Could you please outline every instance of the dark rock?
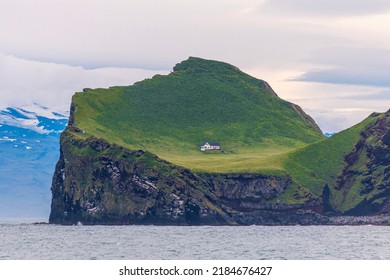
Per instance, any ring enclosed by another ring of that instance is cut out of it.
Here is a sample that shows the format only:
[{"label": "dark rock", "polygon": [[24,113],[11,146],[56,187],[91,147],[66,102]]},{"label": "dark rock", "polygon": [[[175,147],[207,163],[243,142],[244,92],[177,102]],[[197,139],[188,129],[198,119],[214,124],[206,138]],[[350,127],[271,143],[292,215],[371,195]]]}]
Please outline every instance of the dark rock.
[{"label": "dark rock", "polygon": [[390,146],[390,131],[389,131],[383,136],[382,141],[385,145]]},{"label": "dark rock", "polygon": [[99,152],[108,149],[110,146],[110,144],[106,142],[95,137],[89,137],[87,140],[88,146],[92,148],[94,150]]}]

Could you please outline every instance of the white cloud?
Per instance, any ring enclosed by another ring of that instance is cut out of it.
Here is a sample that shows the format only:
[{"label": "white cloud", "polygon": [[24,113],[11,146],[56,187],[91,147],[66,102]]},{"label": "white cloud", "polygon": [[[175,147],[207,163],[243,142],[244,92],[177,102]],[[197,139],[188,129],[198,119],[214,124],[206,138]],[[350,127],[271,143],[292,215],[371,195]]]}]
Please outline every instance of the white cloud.
[{"label": "white cloud", "polygon": [[390,12],[390,2],[386,0],[325,0],[327,1],[319,0],[267,0],[265,4],[260,6],[259,9],[265,12],[278,12],[284,14],[299,16],[305,15],[306,16],[319,17],[317,16],[326,17],[355,16],[376,14],[380,14]]},{"label": "white cloud", "polygon": [[63,112],[69,110],[70,102],[72,95],[76,92],[88,87],[92,88],[101,87],[107,87],[117,85],[129,85],[135,82],[154,75],[157,71],[138,69],[116,68],[107,68],[88,70],[79,67],[50,63],[46,63],[26,60],[7,55],[0,54],[0,108],[4,108],[8,106],[27,107],[34,103],[49,107],[59,112]]},{"label": "white cloud", "polygon": [[97,68],[110,66],[152,69],[170,68],[172,64],[191,55],[199,55],[204,49],[226,47],[224,40],[218,44],[219,40],[218,31],[223,27],[227,32],[236,22],[233,17],[238,7],[255,1],[244,0],[238,6],[236,1],[229,0],[203,1],[182,1],[174,0],[162,1],[88,0],[79,1],[59,0],[38,0],[34,1],[26,0],[15,1],[9,0],[3,0],[0,12],[0,39],[1,47],[0,51],[28,59],[61,63],[92,68]]},{"label": "white cloud", "polygon": [[282,81],[275,84],[277,90],[280,89],[280,96],[294,103],[298,104],[310,115],[314,118],[324,132],[338,132],[352,126],[361,121],[373,112],[386,112],[390,107],[390,93],[384,88],[352,85],[294,82],[286,81]]},{"label": "white cloud", "polygon": [[316,82],[338,84],[342,84],[363,85],[381,87],[390,87],[390,77],[388,74],[390,70],[390,49],[339,47],[335,48],[317,50],[310,55],[307,60],[315,64],[319,67],[326,68],[319,70],[309,70],[295,78],[295,80]]},{"label": "white cloud", "polygon": [[388,75],[390,67],[385,67],[385,69],[381,69],[378,67],[371,68],[363,66],[359,68],[345,67],[338,67],[326,70],[319,70],[309,71],[297,78],[297,80],[304,81],[319,82],[323,83],[340,84],[346,84],[365,85],[383,87],[390,87],[390,76]]},{"label": "white cloud", "polygon": [[390,89],[381,89],[374,91],[371,93],[363,94],[365,95],[359,94],[354,94],[346,96],[345,95],[345,99],[350,100],[362,100],[366,101],[375,100],[379,102],[383,102],[387,101],[388,102],[384,104],[387,104],[390,108]]}]

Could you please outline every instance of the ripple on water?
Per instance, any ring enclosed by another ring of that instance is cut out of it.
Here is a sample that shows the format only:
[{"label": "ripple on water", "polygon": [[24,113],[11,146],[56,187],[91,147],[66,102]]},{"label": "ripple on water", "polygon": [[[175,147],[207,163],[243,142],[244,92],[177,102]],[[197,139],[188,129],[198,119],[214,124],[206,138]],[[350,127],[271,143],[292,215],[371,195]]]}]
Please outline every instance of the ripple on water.
[{"label": "ripple on water", "polygon": [[390,242],[388,238],[390,231],[390,227],[372,226],[279,226],[271,227],[261,226],[239,227],[218,227],[132,226],[64,226],[0,223],[0,259],[390,259]]}]

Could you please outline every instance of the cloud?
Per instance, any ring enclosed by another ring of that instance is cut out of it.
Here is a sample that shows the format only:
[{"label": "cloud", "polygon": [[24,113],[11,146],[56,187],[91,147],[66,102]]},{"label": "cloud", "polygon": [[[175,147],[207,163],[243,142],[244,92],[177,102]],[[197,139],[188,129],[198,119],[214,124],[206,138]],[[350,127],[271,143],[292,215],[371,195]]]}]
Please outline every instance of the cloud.
[{"label": "cloud", "polygon": [[342,84],[359,85],[379,87],[390,87],[390,77],[388,74],[390,71],[390,49],[352,48],[340,47],[338,48],[331,48],[318,50],[312,53],[307,60],[315,64],[319,67],[327,68],[319,70],[309,70],[302,74],[291,80],[303,81],[338,84]]},{"label": "cloud", "polygon": [[297,25],[273,20],[278,15],[277,11],[265,17],[249,12],[260,1],[256,0],[215,0],[211,1],[193,0],[184,1],[172,0],[161,1],[89,0],[78,1],[66,0],[33,0],[3,0],[0,13],[0,52],[31,60],[76,66],[82,66],[89,69],[108,67],[140,68],[152,70],[171,69],[174,64],[190,56],[197,56],[226,61],[240,66],[261,65],[265,67],[284,67],[293,63],[298,58],[302,58],[303,50],[309,47],[321,46],[345,40],[319,31],[309,23]]},{"label": "cloud", "polygon": [[276,83],[274,88],[281,97],[289,101],[300,105],[306,113],[312,116],[324,132],[338,132],[354,125],[361,121],[373,112],[384,112],[390,109],[390,89],[366,86],[324,83],[313,83],[293,81],[281,81]]},{"label": "cloud", "polygon": [[386,73],[389,73],[390,67],[386,69],[370,68],[366,68],[364,67],[356,69],[344,67],[345,68],[336,68],[327,70],[317,71],[310,71],[306,73],[295,79],[301,81],[305,81],[325,83],[340,84],[363,85],[367,86],[390,87],[390,76]]},{"label": "cloud", "polygon": [[357,16],[379,14],[390,12],[390,2],[386,0],[329,0],[325,1],[321,0],[267,0],[264,4],[259,6],[258,10],[265,12],[277,13],[291,16],[330,17]]},{"label": "cloud", "polygon": [[331,47],[319,48],[311,51],[310,55],[306,58],[306,62],[314,63],[319,65],[342,66],[362,67],[366,67],[370,68],[378,66],[382,68],[388,66],[390,63],[390,48],[380,48],[349,46],[338,46],[336,47]]},{"label": "cloud", "polygon": [[369,100],[388,101],[389,101],[388,106],[390,109],[390,89],[388,90],[386,90],[373,93],[366,94],[362,94],[356,95],[357,94],[345,96],[344,99],[355,100],[361,100],[365,101]]},{"label": "cloud", "polygon": [[[211,49],[217,52],[227,48],[226,36],[228,32],[231,39],[234,34],[228,30],[238,22],[232,17],[238,7],[236,0],[194,1],[186,1],[170,0],[165,1],[89,0],[78,1],[70,0],[38,0],[34,1],[26,0],[13,1],[9,0],[2,0],[0,12],[0,51],[5,53],[32,60],[65,64],[87,68],[118,67],[152,69],[171,69],[173,64],[191,55],[196,56],[205,55],[205,50]],[[246,0],[242,2],[256,2],[253,0]],[[234,39],[229,40],[232,44]]]},{"label": "cloud", "polygon": [[[101,87],[107,87],[117,85],[130,85],[137,81],[153,76],[157,72],[152,70],[121,68],[105,68],[90,70],[78,67],[60,64],[39,62],[17,58],[13,56],[5,55],[0,53],[0,108],[4,108],[10,106],[16,106],[21,107],[30,105],[34,103],[49,107],[63,113],[69,109],[71,97],[76,92],[88,87],[92,88]],[[166,73],[163,70],[158,73]]]},{"label": "cloud", "polygon": [[313,117],[324,133],[326,132],[330,133],[339,132],[348,128],[360,122],[369,116],[373,111],[368,110],[362,110],[359,108],[355,108],[355,110],[341,110],[343,109],[337,110],[329,109],[325,108],[324,110],[313,110],[307,109],[306,111],[309,115]]}]

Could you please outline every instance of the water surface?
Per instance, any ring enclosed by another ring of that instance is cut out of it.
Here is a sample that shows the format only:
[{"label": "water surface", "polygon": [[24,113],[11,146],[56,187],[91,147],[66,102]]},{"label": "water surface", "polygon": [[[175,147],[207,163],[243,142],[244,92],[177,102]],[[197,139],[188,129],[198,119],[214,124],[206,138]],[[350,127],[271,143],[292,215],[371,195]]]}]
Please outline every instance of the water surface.
[{"label": "water surface", "polygon": [[378,226],[260,226],[237,227],[221,226],[217,227],[205,226],[198,227],[174,226],[78,226],[36,225],[29,223],[2,222],[0,226],[0,259],[110,259],[232,259],[297,259],[390,259],[390,227]]}]

